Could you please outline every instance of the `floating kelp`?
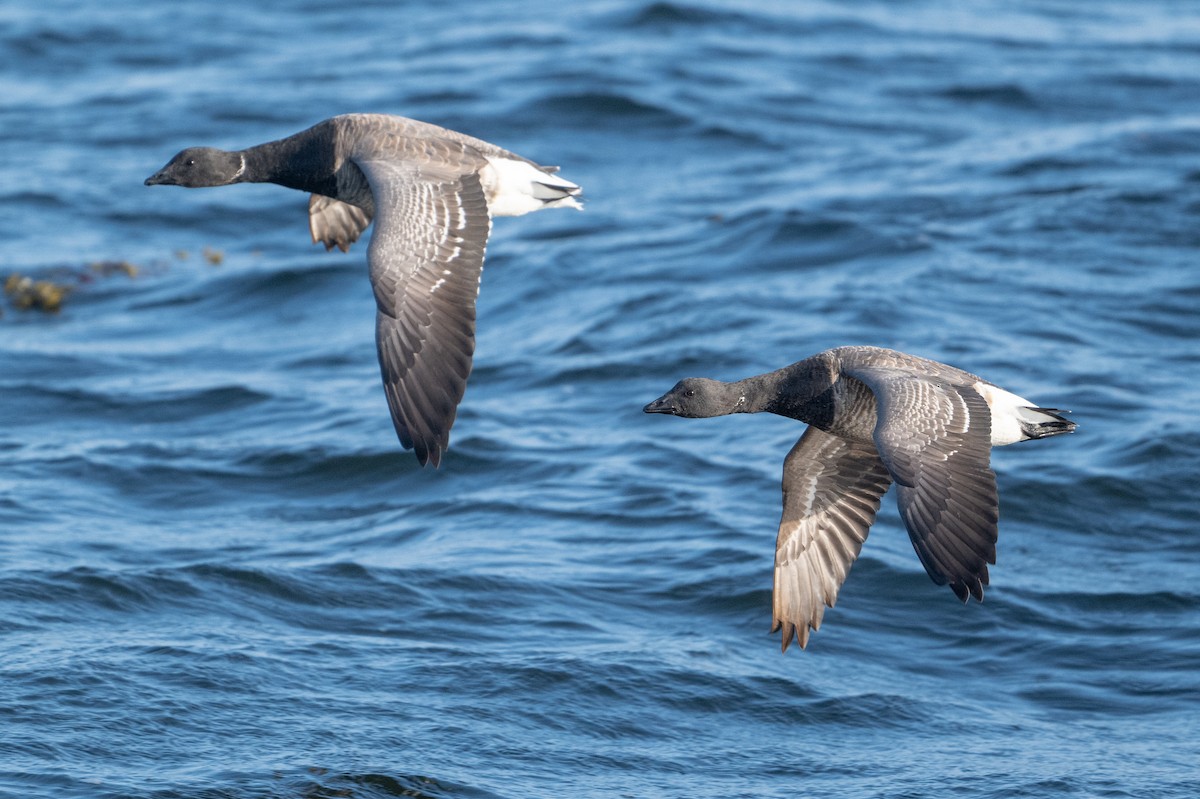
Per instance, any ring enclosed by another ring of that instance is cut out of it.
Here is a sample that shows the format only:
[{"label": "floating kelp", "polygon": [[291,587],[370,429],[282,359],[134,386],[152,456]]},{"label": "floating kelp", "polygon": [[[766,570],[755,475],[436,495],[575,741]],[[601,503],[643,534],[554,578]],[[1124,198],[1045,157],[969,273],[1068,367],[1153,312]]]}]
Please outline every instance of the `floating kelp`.
[{"label": "floating kelp", "polygon": [[49,280],[35,280],[29,277],[14,273],[5,280],[4,290],[12,306],[19,310],[29,310],[34,309],[46,312],[56,312],[60,310],[63,301],[73,288],[69,285]]},{"label": "floating kelp", "polygon": [[82,287],[95,281],[121,275],[130,278],[135,278],[144,271],[138,266],[126,260],[107,260],[93,262],[85,266],[62,266],[49,268],[34,275],[10,273],[4,281],[3,290],[12,308],[23,311],[37,310],[49,313],[57,313],[67,298]]},{"label": "floating kelp", "polygon": [[137,277],[140,271],[139,267],[128,261],[120,260],[122,261],[98,261],[88,265],[91,272],[103,277],[107,277],[117,274],[123,274],[131,278]]},{"label": "floating kelp", "polygon": [[[3,280],[3,290],[11,307],[20,311],[36,310],[48,313],[59,312],[65,301],[74,293],[86,290],[90,286],[104,280],[123,277],[133,279],[150,275],[160,275],[168,271],[171,261],[187,261],[191,254],[181,249],[173,252],[171,257],[153,260],[143,266],[124,259],[97,260],[83,265],[64,265],[41,268],[32,273],[11,272]],[[205,246],[199,255],[208,265],[219,266],[226,260],[223,250]]]}]

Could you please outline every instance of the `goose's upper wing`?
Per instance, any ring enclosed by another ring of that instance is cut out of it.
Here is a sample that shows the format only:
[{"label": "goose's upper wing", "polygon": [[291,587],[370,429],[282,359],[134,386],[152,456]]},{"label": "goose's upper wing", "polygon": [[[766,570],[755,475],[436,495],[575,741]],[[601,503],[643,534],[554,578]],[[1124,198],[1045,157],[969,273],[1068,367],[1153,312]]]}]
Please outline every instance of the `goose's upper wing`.
[{"label": "goose's upper wing", "polygon": [[323,195],[311,194],[309,205],[309,225],[313,243],[323,243],[327,251],[336,246],[343,252],[347,252],[351,244],[355,242],[370,223],[372,218],[370,213],[356,205],[349,204]]},{"label": "goose's upper wing", "polygon": [[783,512],[777,539],[774,579],[772,632],[782,627],[782,648],[785,652],[793,637],[805,648],[810,630],[818,629],[826,606],[833,607],[839,590],[859,552],[890,482],[888,473],[873,447],[849,442],[810,426],[785,459],[783,475]]},{"label": "goose's upper wing", "polygon": [[880,456],[898,487],[898,506],[917,553],[934,583],[948,584],[963,602],[971,595],[981,600],[988,581],[987,563],[994,564],[998,531],[998,499],[995,475],[989,465],[991,445],[991,413],[986,402],[973,386],[936,376],[926,377],[901,368],[857,367],[842,372],[865,383],[875,393],[879,415],[873,436]]},{"label": "goose's upper wing", "polygon": [[377,304],[377,346],[383,381],[394,425],[403,446],[413,448],[421,463],[439,464],[471,369],[474,346],[475,306],[491,222],[483,189],[476,171],[482,160],[460,145],[454,157],[429,160],[360,157],[353,160],[368,180],[375,203],[375,226],[368,253],[371,280]]}]

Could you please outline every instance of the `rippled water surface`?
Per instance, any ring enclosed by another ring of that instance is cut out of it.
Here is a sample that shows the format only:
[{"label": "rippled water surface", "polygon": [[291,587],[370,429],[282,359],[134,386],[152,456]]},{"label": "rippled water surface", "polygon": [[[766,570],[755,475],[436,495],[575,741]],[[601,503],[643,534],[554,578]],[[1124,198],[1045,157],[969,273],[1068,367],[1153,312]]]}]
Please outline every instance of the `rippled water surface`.
[{"label": "rippled water surface", "polygon": [[[57,314],[4,306],[0,332],[0,795],[19,797],[1196,797],[1200,791],[1200,540],[1195,477],[1200,473],[1200,18],[1189,4],[1167,2],[721,2],[177,3],[18,1],[0,6],[0,269],[69,288]],[[781,652],[767,631],[781,461],[803,426],[766,415],[687,421],[639,412],[683,375],[739,379],[848,342],[893,347],[962,366],[1045,405],[1071,409],[1079,433],[997,451],[1002,531],[987,602],[963,606],[924,575],[889,497],[838,602],[806,651]],[[425,471],[396,443],[378,381],[364,246],[330,254],[308,243],[304,195],[269,185],[193,191],[143,187],[142,180],[185,145],[249,147],[345,111],[393,112],[453,127],[554,165],[586,188],[587,208],[496,221],[481,290],[476,365],[442,469]]]}]

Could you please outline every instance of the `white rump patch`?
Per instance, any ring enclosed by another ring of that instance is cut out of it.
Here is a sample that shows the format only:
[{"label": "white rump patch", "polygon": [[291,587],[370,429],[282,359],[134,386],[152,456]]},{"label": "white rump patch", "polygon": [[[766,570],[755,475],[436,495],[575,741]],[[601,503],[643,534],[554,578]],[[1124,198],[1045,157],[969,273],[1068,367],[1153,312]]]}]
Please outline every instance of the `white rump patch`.
[{"label": "white rump patch", "polygon": [[529,163],[500,157],[489,157],[487,165],[480,170],[480,178],[488,201],[489,211],[492,216],[517,216],[545,208],[556,207],[582,208],[571,194],[578,193],[579,186],[560,177],[543,172]]},{"label": "white rump patch", "polygon": [[1004,390],[978,381],[974,387],[989,405],[992,417],[991,442],[994,447],[1015,443],[1026,439],[1019,422],[1022,418],[1028,421],[1035,421],[1040,417],[1028,410],[1034,405],[1027,400]]}]

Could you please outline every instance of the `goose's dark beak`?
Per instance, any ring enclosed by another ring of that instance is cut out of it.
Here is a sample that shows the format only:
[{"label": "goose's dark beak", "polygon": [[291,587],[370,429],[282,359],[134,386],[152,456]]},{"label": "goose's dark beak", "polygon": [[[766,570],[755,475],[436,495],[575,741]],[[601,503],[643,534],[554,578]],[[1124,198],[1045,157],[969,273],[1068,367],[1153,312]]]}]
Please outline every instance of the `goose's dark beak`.
[{"label": "goose's dark beak", "polygon": [[642,410],[646,413],[677,414],[677,409],[671,403],[666,396],[657,399],[645,406]]}]

